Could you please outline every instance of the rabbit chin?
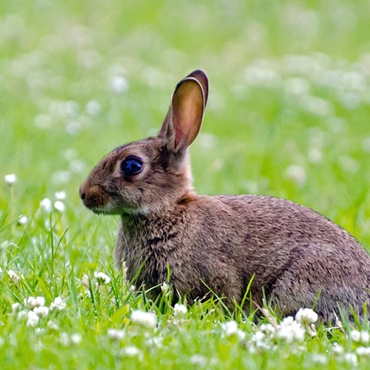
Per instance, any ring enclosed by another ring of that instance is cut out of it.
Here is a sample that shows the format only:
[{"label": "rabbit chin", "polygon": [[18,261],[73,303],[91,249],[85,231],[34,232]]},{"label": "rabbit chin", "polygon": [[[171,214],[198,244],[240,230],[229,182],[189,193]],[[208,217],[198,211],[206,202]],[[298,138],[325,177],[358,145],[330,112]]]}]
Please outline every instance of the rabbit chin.
[{"label": "rabbit chin", "polygon": [[148,207],[132,208],[119,207],[119,208],[113,206],[113,205],[108,204],[104,206],[104,207],[91,209],[95,214],[102,215],[146,215],[150,213],[150,209]]}]

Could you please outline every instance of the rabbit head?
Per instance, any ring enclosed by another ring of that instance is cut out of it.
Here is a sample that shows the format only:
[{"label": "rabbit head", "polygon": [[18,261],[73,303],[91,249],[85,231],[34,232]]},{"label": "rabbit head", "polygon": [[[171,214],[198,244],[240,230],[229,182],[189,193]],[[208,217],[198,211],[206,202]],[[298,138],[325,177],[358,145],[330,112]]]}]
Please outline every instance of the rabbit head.
[{"label": "rabbit head", "polygon": [[202,123],[208,94],[208,80],[206,74],[198,69],[179,82],[174,91],[169,109],[158,135],[147,139],[130,143],[116,148],[102,159],[95,167],[80,188],[80,196],[85,206],[96,213],[109,214],[145,214],[154,211],[158,211],[184,199],[192,192],[192,180],[188,153],[188,148],[194,140],[198,134]]}]

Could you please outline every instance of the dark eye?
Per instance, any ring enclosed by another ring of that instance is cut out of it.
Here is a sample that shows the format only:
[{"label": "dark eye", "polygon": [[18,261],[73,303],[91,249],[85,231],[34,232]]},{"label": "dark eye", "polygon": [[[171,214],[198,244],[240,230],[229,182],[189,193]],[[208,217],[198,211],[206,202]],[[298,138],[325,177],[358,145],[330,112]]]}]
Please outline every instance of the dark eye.
[{"label": "dark eye", "polygon": [[120,167],[123,174],[130,176],[135,175],[141,172],[143,168],[143,162],[140,158],[132,156],[129,156],[122,161]]}]

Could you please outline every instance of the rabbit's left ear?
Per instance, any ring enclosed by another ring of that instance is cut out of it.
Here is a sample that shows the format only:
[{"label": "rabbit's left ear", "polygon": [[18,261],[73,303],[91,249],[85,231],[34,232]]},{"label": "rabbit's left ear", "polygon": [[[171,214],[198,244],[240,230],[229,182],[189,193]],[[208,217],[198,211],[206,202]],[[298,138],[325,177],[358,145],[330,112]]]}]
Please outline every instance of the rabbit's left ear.
[{"label": "rabbit's left ear", "polygon": [[208,80],[206,74],[202,71],[198,70],[193,72],[188,76],[178,83],[172,97],[171,105],[158,136],[168,139],[169,148],[178,153],[184,151],[196,138],[200,130],[203,119],[206,104],[208,95]]}]

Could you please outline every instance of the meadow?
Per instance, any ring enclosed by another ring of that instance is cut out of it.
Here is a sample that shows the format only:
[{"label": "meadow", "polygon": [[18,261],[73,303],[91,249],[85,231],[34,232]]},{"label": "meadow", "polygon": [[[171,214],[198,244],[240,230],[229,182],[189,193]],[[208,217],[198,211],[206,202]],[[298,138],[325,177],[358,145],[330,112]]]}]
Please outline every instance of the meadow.
[{"label": "meadow", "polygon": [[348,230],[370,251],[370,128],[370,59],[369,26],[370,3],[366,1],[325,0],[237,1],[230,0],[148,1],[1,0],[0,6],[0,370],[15,369],[277,369],[368,369],[370,362],[370,330],[367,322],[342,328],[308,325],[316,319],[312,310],[301,311],[296,318],[285,319],[259,312],[257,321],[237,307],[234,313],[224,312],[222,302],[215,299],[189,306],[185,301],[173,308],[167,286],[162,287],[163,294],[154,302],[124,279],[123,273],[114,267],[113,252],[119,217],[97,217],[82,206],[77,189],[100,158],[118,145],[155,134],[160,127],[176,83],[197,67],[204,69],[210,78],[209,102],[201,134],[192,146],[191,151],[195,190],[202,194],[263,194],[287,198],[315,209]]}]

